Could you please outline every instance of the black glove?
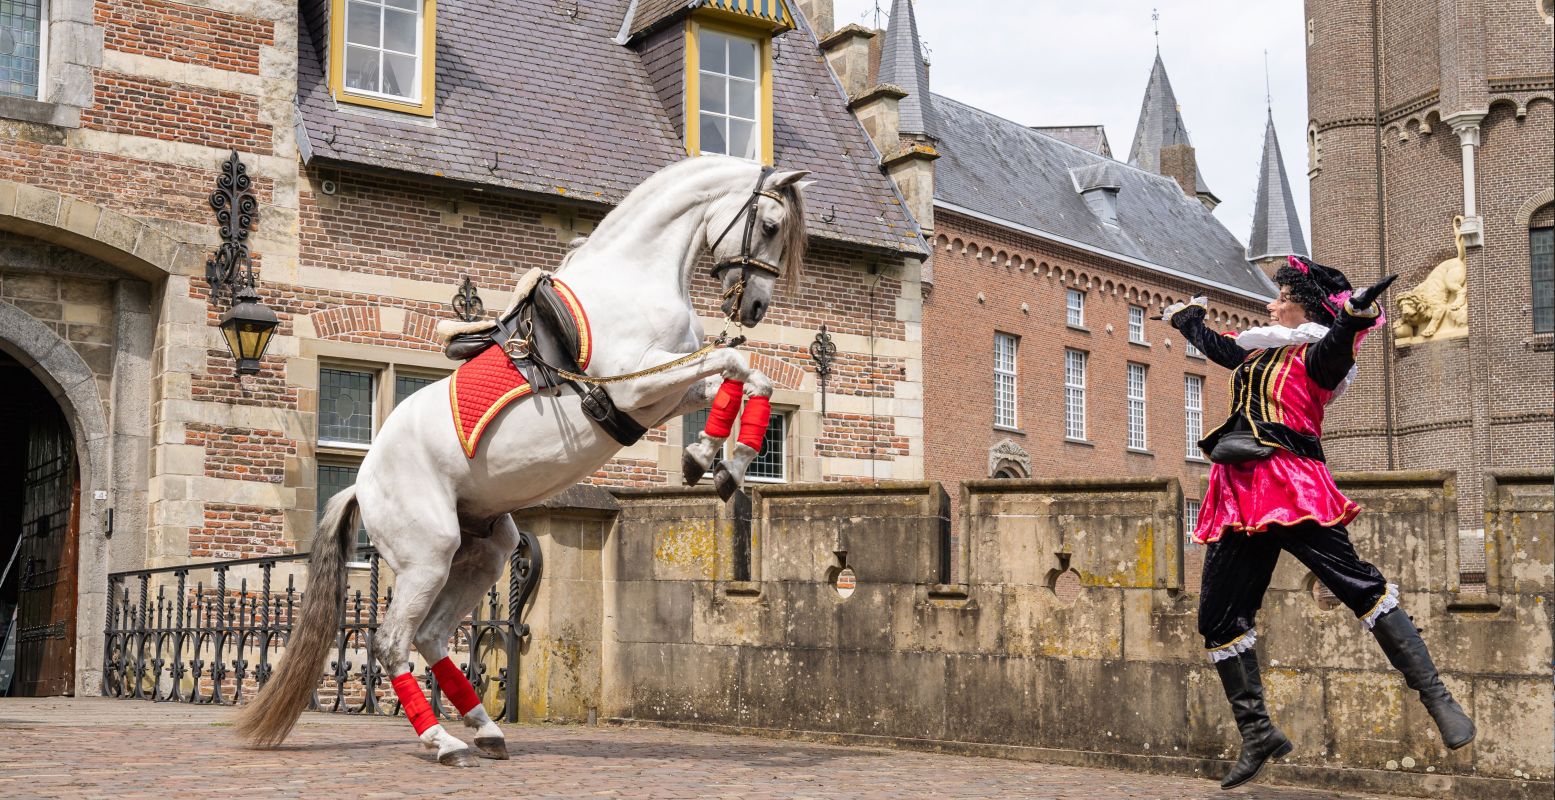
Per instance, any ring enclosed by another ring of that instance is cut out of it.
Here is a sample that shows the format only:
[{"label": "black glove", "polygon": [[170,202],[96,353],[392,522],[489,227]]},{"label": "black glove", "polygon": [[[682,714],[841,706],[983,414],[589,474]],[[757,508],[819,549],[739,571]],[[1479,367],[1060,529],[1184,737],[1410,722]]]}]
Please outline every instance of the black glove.
[{"label": "black glove", "polygon": [[1201,297],[1195,297],[1188,301],[1180,301],[1166,307],[1158,319],[1164,319],[1176,329],[1180,330],[1191,320],[1204,320],[1207,311],[1205,298]]},{"label": "black glove", "polygon": [[1364,311],[1370,307],[1376,299],[1380,297],[1399,276],[1395,274],[1387,277],[1372,286],[1354,292],[1349,299],[1350,306],[1357,311]]}]

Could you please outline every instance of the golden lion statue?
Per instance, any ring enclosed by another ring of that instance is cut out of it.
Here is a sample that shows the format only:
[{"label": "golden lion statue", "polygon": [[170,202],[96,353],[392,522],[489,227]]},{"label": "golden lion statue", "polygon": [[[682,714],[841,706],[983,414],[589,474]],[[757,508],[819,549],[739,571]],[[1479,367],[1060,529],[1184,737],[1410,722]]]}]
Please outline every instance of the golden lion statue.
[{"label": "golden lion statue", "polygon": [[1453,219],[1457,256],[1443,261],[1433,269],[1423,282],[1395,297],[1399,313],[1392,325],[1396,342],[1405,344],[1462,337],[1468,334],[1465,247],[1460,228],[1463,217],[1458,216]]}]

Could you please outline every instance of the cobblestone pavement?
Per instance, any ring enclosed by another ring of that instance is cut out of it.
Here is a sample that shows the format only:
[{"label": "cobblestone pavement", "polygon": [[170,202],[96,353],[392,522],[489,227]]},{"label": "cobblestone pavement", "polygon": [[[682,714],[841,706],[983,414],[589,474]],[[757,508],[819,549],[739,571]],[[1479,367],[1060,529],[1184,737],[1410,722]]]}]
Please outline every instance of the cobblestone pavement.
[{"label": "cobblestone pavement", "polygon": [[1226,793],[1207,780],[862,747],[844,747],[648,727],[514,725],[506,728],[512,761],[483,761],[478,769],[438,767],[431,753],[418,747],[405,720],[306,713],[285,746],[274,751],[240,749],[229,726],[234,710],[120,700],[55,698],[42,700],[0,699],[0,733],[6,754],[0,760],[0,798],[207,798],[234,797],[383,798],[445,796],[509,798],[828,798],[1050,798],[1054,800],[1258,798],[1262,800],[1333,800],[1360,796],[1256,785]]}]

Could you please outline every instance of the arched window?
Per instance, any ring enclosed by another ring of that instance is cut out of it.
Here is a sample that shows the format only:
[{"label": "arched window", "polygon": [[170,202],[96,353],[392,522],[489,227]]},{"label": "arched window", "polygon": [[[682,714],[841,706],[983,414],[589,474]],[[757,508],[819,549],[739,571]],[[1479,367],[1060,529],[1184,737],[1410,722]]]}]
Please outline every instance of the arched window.
[{"label": "arched window", "polygon": [[1533,333],[1555,333],[1555,205],[1547,204],[1531,215],[1529,224],[1530,272],[1532,319]]}]

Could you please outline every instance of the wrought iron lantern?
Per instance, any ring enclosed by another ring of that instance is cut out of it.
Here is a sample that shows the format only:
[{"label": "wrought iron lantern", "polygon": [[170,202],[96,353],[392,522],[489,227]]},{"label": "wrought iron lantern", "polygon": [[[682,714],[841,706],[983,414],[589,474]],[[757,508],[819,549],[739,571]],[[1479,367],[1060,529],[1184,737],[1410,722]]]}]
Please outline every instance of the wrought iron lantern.
[{"label": "wrought iron lantern", "polygon": [[236,304],[221,317],[220,327],[237,365],[236,369],[239,374],[254,374],[260,371],[260,361],[270,341],[279,321],[274,311],[263,304],[252,286],[247,286],[238,291]]},{"label": "wrought iron lantern", "polygon": [[274,311],[263,304],[256,290],[248,244],[250,229],[257,215],[257,201],[251,190],[252,182],[235,149],[223,166],[217,189],[210,197],[210,205],[216,213],[222,243],[206,264],[206,279],[211,288],[211,298],[213,302],[226,295],[232,298],[232,305],[221,318],[220,327],[237,365],[237,374],[256,374],[260,369],[260,361],[279,321]]}]

